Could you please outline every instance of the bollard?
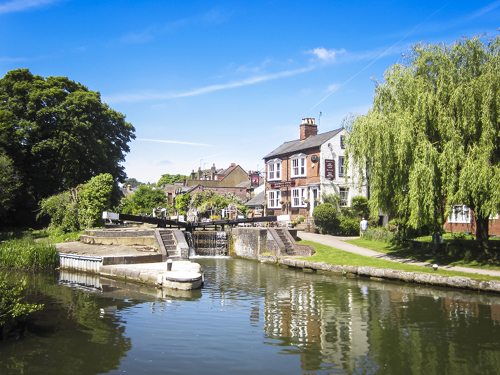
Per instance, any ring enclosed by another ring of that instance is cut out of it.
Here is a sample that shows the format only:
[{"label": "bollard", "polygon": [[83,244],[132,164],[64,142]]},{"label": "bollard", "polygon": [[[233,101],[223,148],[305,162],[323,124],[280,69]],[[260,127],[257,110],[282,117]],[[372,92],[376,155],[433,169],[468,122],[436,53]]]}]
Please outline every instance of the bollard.
[{"label": "bollard", "polygon": [[173,261],[170,259],[169,259],[165,262],[167,262],[167,271],[171,271],[172,269],[172,265]]}]

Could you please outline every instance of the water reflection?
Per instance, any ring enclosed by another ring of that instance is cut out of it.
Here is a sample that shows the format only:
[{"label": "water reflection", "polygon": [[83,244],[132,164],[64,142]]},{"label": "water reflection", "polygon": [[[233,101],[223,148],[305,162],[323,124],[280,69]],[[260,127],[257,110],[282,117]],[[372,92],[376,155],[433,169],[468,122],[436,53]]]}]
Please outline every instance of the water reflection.
[{"label": "water reflection", "polygon": [[40,373],[62,374],[135,373],[177,373],[300,374],[304,373],[327,374],[337,373],[358,374],[456,374],[496,374],[500,365],[500,296],[386,281],[380,282],[364,278],[346,278],[330,274],[317,274],[239,259],[197,259],[205,269],[205,288],[199,291],[177,293],[135,284],[125,284],[105,279],[88,280],[69,274],[29,276],[31,297],[46,303],[46,309],[34,317],[31,333],[23,340],[0,343],[0,374]]}]

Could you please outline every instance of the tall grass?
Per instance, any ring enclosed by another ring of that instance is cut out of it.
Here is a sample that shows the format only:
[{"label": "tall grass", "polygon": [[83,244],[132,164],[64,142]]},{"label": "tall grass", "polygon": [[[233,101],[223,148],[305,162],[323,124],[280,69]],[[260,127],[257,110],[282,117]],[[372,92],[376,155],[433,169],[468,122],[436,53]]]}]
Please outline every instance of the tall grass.
[{"label": "tall grass", "polygon": [[26,236],[20,239],[13,239],[5,241],[0,244],[0,267],[24,269],[43,268],[54,268],[59,266],[59,256],[55,246],[47,242],[35,242],[31,236]]}]

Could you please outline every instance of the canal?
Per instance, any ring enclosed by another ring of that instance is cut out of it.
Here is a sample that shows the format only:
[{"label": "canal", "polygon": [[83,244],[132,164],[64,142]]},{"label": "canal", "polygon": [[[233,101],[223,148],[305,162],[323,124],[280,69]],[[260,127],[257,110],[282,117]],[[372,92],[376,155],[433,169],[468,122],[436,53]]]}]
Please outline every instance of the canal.
[{"label": "canal", "polygon": [[205,272],[205,285],[202,290],[186,292],[160,291],[154,288],[88,277],[87,285],[77,285],[69,274],[61,278],[58,273],[31,275],[10,273],[8,277],[13,281],[24,277],[29,283],[27,299],[45,303],[45,310],[35,313],[29,320],[25,337],[0,342],[0,374],[167,374],[492,374],[498,374],[500,367],[500,299],[498,295],[359,278],[346,278],[339,275],[307,272],[249,260],[229,258],[201,258],[195,260],[203,265]]}]

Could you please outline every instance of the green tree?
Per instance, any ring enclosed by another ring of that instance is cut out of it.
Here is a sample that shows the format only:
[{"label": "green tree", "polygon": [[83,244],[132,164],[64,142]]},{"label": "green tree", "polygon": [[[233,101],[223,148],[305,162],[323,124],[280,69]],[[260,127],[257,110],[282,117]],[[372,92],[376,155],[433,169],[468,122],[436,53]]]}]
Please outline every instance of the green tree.
[{"label": "green tree", "polygon": [[363,196],[356,196],[352,198],[351,203],[351,208],[352,212],[355,216],[359,218],[363,217],[368,218],[370,212],[367,198]]},{"label": "green tree", "polygon": [[157,186],[173,185],[175,182],[182,181],[186,178],[187,180],[187,176],[182,175],[178,174],[174,175],[167,174],[163,174],[157,183]]},{"label": "green tree", "polygon": [[120,211],[123,213],[128,213],[135,214],[144,213],[151,214],[153,209],[166,207],[167,203],[166,196],[163,190],[158,188],[154,189],[146,185],[140,185],[137,191],[123,199],[122,202]]},{"label": "green tree", "polygon": [[137,179],[133,178],[128,178],[124,181],[123,185],[126,187],[128,185],[129,185],[133,188],[135,188],[144,183],[139,182]]},{"label": "green tree", "polygon": [[14,198],[21,184],[19,175],[17,171],[13,165],[13,161],[7,156],[3,154],[0,154],[0,217],[5,216],[8,211],[13,207],[14,202]]},{"label": "green tree", "polygon": [[64,77],[43,77],[33,74],[27,69],[18,69],[8,72],[0,81],[0,147],[13,162],[23,184],[23,195],[25,204],[32,207],[42,199],[66,189],[76,186],[102,173],[110,173],[116,183],[124,181],[126,176],[122,164],[125,153],[129,152],[128,142],[135,138],[133,126],[125,121],[125,116],[113,110],[101,101],[100,94]]},{"label": "green tree", "polygon": [[354,120],[347,144],[348,158],[359,166],[360,176],[365,168],[369,173],[372,209],[380,209],[403,219],[406,227],[418,228],[426,225],[433,230],[440,230],[451,207],[456,204],[464,204],[474,210],[478,245],[484,249],[488,245],[488,217],[500,210],[500,36],[485,41],[478,36],[471,39],[464,38],[450,45],[416,44],[400,62],[385,71],[384,82],[376,82],[374,102],[367,115]]},{"label": "green tree", "polygon": [[78,216],[81,229],[86,228],[91,228],[97,226],[103,226],[102,212],[109,208],[111,204],[111,197],[113,189],[113,178],[111,174],[107,173],[96,176],[90,179],[88,183],[84,185],[83,190],[79,193]]},{"label": "green tree", "polygon": [[175,197],[175,207],[179,212],[180,214],[184,214],[189,210],[190,204],[191,196],[188,192],[187,194],[179,195]]}]

